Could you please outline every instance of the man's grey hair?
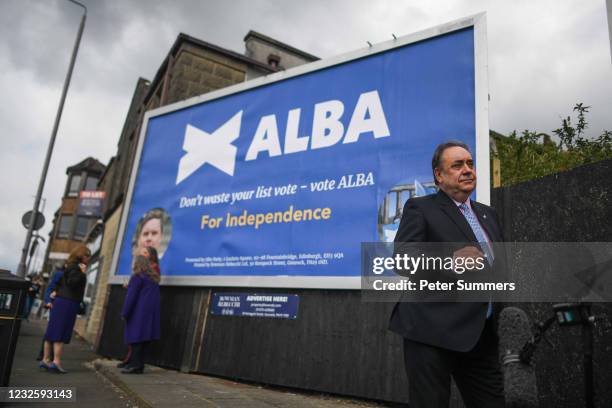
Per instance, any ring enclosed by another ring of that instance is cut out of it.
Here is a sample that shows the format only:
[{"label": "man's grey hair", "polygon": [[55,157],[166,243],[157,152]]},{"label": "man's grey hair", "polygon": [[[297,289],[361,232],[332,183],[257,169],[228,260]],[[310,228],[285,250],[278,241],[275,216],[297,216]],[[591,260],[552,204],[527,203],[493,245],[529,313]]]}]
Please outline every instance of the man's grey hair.
[{"label": "man's grey hair", "polygon": [[445,150],[452,147],[459,147],[463,148],[469,152],[470,150],[466,143],[456,140],[451,140],[444,143],[438,145],[435,150],[432,159],[432,172],[435,184],[438,185],[438,182],[435,174],[435,170],[439,168],[441,164],[441,158]]}]

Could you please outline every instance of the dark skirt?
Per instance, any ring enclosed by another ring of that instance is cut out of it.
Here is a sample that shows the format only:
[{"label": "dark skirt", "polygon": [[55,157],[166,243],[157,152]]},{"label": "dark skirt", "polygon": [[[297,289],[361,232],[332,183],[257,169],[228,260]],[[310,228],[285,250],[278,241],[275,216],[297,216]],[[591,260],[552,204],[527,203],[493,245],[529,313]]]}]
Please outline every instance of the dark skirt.
[{"label": "dark skirt", "polygon": [[44,338],[48,341],[53,342],[62,342],[66,344],[70,343],[71,338],[75,323],[77,314],[80,307],[80,303],[76,301],[59,297],[53,300],[53,305],[50,311],[50,316],[49,321]]}]

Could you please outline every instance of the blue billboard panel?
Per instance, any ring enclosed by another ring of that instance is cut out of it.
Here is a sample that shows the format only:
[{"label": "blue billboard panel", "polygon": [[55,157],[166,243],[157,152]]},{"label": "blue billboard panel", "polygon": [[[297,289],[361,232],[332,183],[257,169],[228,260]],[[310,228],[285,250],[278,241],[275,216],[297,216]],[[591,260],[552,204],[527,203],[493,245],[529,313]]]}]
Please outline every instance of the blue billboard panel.
[{"label": "blue billboard panel", "polygon": [[126,213],[115,276],[129,275],[133,256],[142,246],[155,246],[161,257],[161,270],[168,283],[230,286],[359,287],[361,242],[392,241],[404,202],[411,196],[428,194],[435,191],[431,169],[431,154],[438,143],[457,138],[476,150],[475,34],[473,25],[458,30],[378,52],[364,53],[361,57],[291,75],[202,102],[182,104],[149,117]]}]

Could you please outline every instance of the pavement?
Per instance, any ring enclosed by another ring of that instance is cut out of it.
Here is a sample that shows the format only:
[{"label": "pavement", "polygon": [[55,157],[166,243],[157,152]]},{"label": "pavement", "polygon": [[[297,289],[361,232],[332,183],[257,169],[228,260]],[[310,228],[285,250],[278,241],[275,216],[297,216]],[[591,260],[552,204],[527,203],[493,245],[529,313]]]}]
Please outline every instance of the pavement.
[{"label": "pavement", "polygon": [[59,387],[76,387],[76,404],[67,402],[59,403],[42,402],[38,403],[26,402],[8,403],[2,406],[18,408],[33,407],[41,407],[50,408],[55,407],[66,408],[71,406],[99,408],[122,407],[134,407],[135,405],[121,390],[92,368],[90,362],[98,358],[86,342],[74,335],[70,344],[65,346],[62,364],[69,374],[55,374],[38,368],[39,362],[35,360],[39,352],[46,323],[39,320],[31,320],[30,322],[22,321],[20,332],[12,367],[9,387],[34,387],[38,388]]},{"label": "pavement", "polygon": [[66,402],[57,404],[47,403],[18,403],[6,405],[12,407],[42,406],[46,408],[75,406],[82,407],[163,407],[264,408],[375,408],[392,406],[386,404],[315,393],[301,392],[289,389],[237,382],[226,379],[196,374],[188,374],[147,365],[143,375],[123,375],[116,366],[117,360],[104,359],[97,355],[85,341],[75,335],[70,345],[66,346],[64,352],[63,367],[70,372],[64,375],[49,373],[38,369],[38,362],[34,360],[38,353],[46,322],[40,321],[22,322],[10,383],[10,387],[75,387],[77,396],[76,406]]}]

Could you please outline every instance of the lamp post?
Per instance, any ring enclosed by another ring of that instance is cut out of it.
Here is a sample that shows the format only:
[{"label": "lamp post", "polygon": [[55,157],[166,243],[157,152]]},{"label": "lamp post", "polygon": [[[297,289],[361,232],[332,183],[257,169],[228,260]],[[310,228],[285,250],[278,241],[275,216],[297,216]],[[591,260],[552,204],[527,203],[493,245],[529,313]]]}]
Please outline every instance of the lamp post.
[{"label": "lamp post", "polygon": [[74,66],[85,24],[87,13],[87,8],[82,4],[74,0],[67,0],[83,8],[83,14],[74,46],[67,74],[65,79],[61,97],[56,116],[44,163],[43,168],[36,195],[33,208],[33,213],[31,221],[29,225],[19,264],[17,270],[17,276],[25,277],[26,269],[26,261],[29,248],[33,233],[36,215],[40,204],[41,198],[45,183],[48,170],[61,117]]},{"label": "lamp post", "polygon": [[612,58],[612,0],[606,0],[607,10],[607,14],[608,26],[609,34],[610,48],[611,60]]}]

